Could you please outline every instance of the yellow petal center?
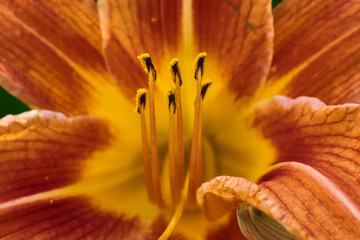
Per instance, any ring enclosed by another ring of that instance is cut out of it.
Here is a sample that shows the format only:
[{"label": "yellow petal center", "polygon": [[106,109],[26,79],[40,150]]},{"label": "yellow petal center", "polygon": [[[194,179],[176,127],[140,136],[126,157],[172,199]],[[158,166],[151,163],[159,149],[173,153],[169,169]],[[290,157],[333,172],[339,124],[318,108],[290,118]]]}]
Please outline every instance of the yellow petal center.
[{"label": "yellow petal center", "polygon": [[[195,74],[190,58],[182,56],[178,59],[172,60],[170,66],[177,66],[179,74],[172,70],[170,75],[161,70],[168,68],[168,61],[159,64],[159,69],[156,73],[145,65],[149,77],[156,78],[143,93],[147,92],[146,105],[138,104],[131,116],[123,115],[123,106],[114,105],[113,94],[101,94],[109,97],[109,103],[100,105],[114,106],[107,111],[101,109],[101,114],[111,120],[115,125],[119,125],[119,129],[114,128],[115,139],[111,147],[95,154],[87,163],[82,181],[83,192],[90,196],[94,204],[104,210],[129,216],[140,216],[143,220],[155,219],[160,213],[164,219],[170,222],[176,208],[181,202],[181,192],[185,187],[189,188],[182,218],[176,226],[175,231],[184,232],[190,231],[203,235],[196,226],[200,224],[207,224],[196,202],[189,198],[196,195],[196,189],[202,183],[220,175],[239,176],[254,181],[263,174],[274,159],[276,153],[270,143],[262,137],[260,133],[249,125],[251,108],[255,103],[248,100],[237,100],[218,69],[205,69],[202,78],[208,76],[212,78],[213,85],[209,91],[202,93],[210,83],[203,80],[198,81],[194,80]],[[169,87],[174,88],[175,104],[170,104],[170,112],[167,91]],[[150,117],[150,91],[152,91],[154,115]],[[201,111],[196,113],[196,99],[200,94]],[[152,161],[157,150],[158,163],[153,165]],[[138,112],[144,112],[144,121],[139,117]],[[151,121],[156,123],[155,132],[151,126]],[[152,144],[151,139],[155,136],[157,144]],[[146,132],[142,132],[141,123],[145,125]],[[144,143],[142,136],[146,136],[148,143]],[[144,153],[144,146],[148,146],[148,153]],[[198,142],[194,148],[194,135]],[[207,61],[217,61],[208,56]],[[104,85],[97,89],[109,89]],[[184,184],[187,176],[190,184]],[[199,154],[191,153],[196,149]],[[149,157],[148,161],[144,155]]]}]

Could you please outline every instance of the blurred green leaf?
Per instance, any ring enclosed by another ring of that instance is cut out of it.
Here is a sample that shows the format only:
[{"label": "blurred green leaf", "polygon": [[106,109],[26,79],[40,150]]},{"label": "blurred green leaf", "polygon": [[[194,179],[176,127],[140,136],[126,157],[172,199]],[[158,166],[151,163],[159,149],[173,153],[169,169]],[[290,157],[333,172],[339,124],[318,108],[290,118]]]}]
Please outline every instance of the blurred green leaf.
[{"label": "blurred green leaf", "polygon": [[281,0],[273,0],[272,3],[272,8],[274,8],[281,2],[283,1]]},{"label": "blurred green leaf", "polygon": [[1,87],[0,88],[0,118],[8,114],[17,114],[30,110],[30,108],[26,106],[26,105],[16,98],[10,94],[5,90]]}]

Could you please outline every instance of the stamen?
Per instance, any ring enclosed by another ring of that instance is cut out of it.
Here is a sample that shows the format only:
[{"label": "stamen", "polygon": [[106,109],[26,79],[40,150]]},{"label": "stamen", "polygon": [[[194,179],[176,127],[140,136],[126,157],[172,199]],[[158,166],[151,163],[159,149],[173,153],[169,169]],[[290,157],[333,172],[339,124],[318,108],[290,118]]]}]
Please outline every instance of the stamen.
[{"label": "stamen", "polygon": [[[196,58],[194,62],[195,78],[197,81],[195,104],[194,127],[193,132],[190,161],[186,186],[183,186],[184,176],[184,154],[183,131],[183,123],[180,87],[182,83],[178,59],[173,59],[170,63],[170,68],[176,88],[169,91],[168,99],[169,103],[169,167],[172,204],[181,210],[176,210],[174,217],[177,223],[186,202],[187,207],[192,208],[197,207],[196,196],[196,191],[202,182],[203,167],[202,158],[202,101],[206,94],[207,90],[212,83],[210,80],[202,81],[205,65],[206,53],[200,53]],[[149,74],[149,89],[139,89],[137,96],[137,110],[141,116],[144,161],[146,176],[148,196],[150,201],[158,205],[163,208],[165,205],[161,190],[157,143],[155,114],[154,93],[154,82],[156,78],[156,71],[149,54],[145,53],[138,57],[144,69]],[[149,96],[150,130],[150,155],[147,137],[145,121],[146,92]],[[177,160],[175,156],[176,151],[175,146],[175,124],[174,115],[177,114]],[[183,194],[181,194],[181,189],[186,190],[187,194],[187,199],[180,199]]]},{"label": "stamen", "polygon": [[[197,173],[195,177],[195,182],[196,190],[203,182],[203,174],[202,167],[203,169],[202,152],[202,110],[201,108],[199,115],[200,113],[199,122],[199,133],[198,137],[199,137],[198,143],[197,158],[196,173]],[[212,82],[212,81],[207,79],[207,80],[202,81],[201,86],[201,96],[202,100],[203,100],[208,89],[211,86]]]},{"label": "stamen", "polygon": [[205,58],[206,58],[206,53],[200,53],[196,58],[194,62],[195,72],[195,78],[197,81],[197,86],[195,102],[195,113],[193,134],[191,150],[190,166],[189,173],[189,183],[188,198],[187,205],[191,208],[197,207],[196,196],[196,189],[200,186],[202,177],[202,163],[199,161],[202,161],[202,156],[201,158],[202,153],[201,149],[202,145],[201,126],[202,126],[201,119],[201,110],[202,106],[201,101],[201,82],[203,74]]},{"label": "stamen", "polygon": [[176,196],[180,196],[180,192],[183,187],[184,177],[184,153],[183,130],[183,120],[182,113],[181,92],[180,87],[182,84],[181,73],[180,75],[179,61],[176,57],[170,61],[170,69],[173,76],[176,87],[175,90],[175,94],[177,113],[176,111],[177,119],[177,174],[177,179],[176,181],[178,186]]},{"label": "stamen", "polygon": [[171,89],[168,94],[169,104],[169,142],[168,146],[169,150],[169,163],[170,181],[171,193],[173,206],[176,206],[178,202],[179,198],[178,192],[179,192],[177,181],[177,166],[175,158],[175,149],[174,142],[175,144],[174,133],[174,116],[176,109],[175,94],[175,90]]},{"label": "stamen", "polygon": [[[196,173],[194,177],[195,184],[195,193],[194,191],[195,198],[196,200],[196,190],[201,186],[203,177],[203,173],[202,169],[203,167],[202,154],[202,109],[201,111],[202,106],[201,105],[199,116],[199,121],[198,138],[198,142],[196,160],[196,169],[195,171]],[[196,201],[196,205],[197,207],[197,203]]]},{"label": "stamen", "polygon": [[157,140],[156,131],[155,108],[154,99],[154,82],[156,79],[156,72],[149,54],[145,53],[146,54],[141,54],[138,58],[143,66],[145,71],[149,74],[149,88],[148,93],[149,97],[150,119],[150,133],[151,159],[151,163],[153,186],[154,198],[156,202],[160,207],[164,207],[164,203],[161,190],[160,183],[159,163],[158,159]]},{"label": "stamen", "polygon": [[146,186],[147,190],[147,194],[149,201],[154,203],[153,185],[152,181],[151,164],[149,157],[149,149],[147,136],[146,125],[145,116],[144,112],[146,104],[146,95],[148,91],[145,89],[138,89],[136,97],[136,108],[138,112],[141,116],[141,122],[142,140],[143,154],[145,170]]}]

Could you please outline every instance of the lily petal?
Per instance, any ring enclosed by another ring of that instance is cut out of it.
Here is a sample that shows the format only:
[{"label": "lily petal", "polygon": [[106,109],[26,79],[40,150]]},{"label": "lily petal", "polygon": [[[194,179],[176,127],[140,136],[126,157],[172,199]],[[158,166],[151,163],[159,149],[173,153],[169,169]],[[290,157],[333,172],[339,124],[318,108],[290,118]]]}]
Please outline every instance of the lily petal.
[{"label": "lily petal", "polygon": [[1,217],[0,222],[0,238],[3,239],[94,239],[137,239],[144,234],[139,220],[135,218],[126,218],[123,216],[117,216],[94,208],[85,196],[79,196],[75,197],[59,197],[48,199],[44,199],[33,202],[7,207],[0,204],[0,213]]},{"label": "lily petal", "polygon": [[90,93],[94,92],[93,81],[101,83],[110,81],[107,76],[105,64],[101,52],[101,40],[96,5],[93,1],[87,0],[72,1],[70,5],[57,0],[41,1],[30,0],[26,1],[18,1],[7,0],[1,1],[0,16],[0,72],[0,83],[7,90],[33,108],[40,108],[60,111],[70,115],[85,113],[89,112]]},{"label": "lily petal", "polygon": [[[277,188],[283,186],[285,181],[287,187],[291,190],[288,195],[301,196],[306,197],[299,199],[309,210],[316,206],[318,213],[312,213],[322,218],[322,220],[314,218],[313,226],[322,226],[322,236],[331,235],[335,238],[339,238],[342,234],[350,236],[360,232],[350,227],[360,222],[359,190],[360,162],[358,146],[360,138],[359,131],[359,120],[360,106],[356,104],[351,104],[327,106],[316,98],[301,97],[294,100],[279,96],[261,103],[256,107],[254,124],[261,129],[264,136],[272,141],[278,153],[278,162],[286,162],[293,161],[301,163],[301,165],[293,166],[289,170],[287,165],[279,167],[263,177],[260,181],[265,182],[273,178],[266,186],[272,185],[272,190],[281,193],[280,189],[275,190],[274,183],[278,182]],[[342,225],[342,230],[338,234],[332,230],[328,219],[329,215],[336,227]],[[307,194],[309,199],[314,195],[316,201],[305,202]],[[324,192],[330,192],[330,197],[324,197]],[[301,185],[310,190],[306,191],[301,191]],[[306,177],[300,172],[306,172]],[[342,223],[336,223],[340,218]],[[281,180],[276,175],[280,176]]]},{"label": "lily petal", "polygon": [[[166,227],[167,223],[160,218],[153,221],[142,221],[137,217],[131,217],[121,214],[106,211],[94,205],[88,197],[83,195],[67,196],[59,195],[48,198],[44,198],[31,201],[26,201],[7,204],[0,204],[0,239],[86,239],[90,240],[105,239],[122,239],[126,240],[139,239],[157,240]],[[168,240],[183,240],[188,239],[179,234],[173,234]]]},{"label": "lily petal", "polygon": [[[359,210],[354,207],[354,202],[348,205],[349,201],[344,201],[346,198],[341,190],[333,185],[330,180],[309,166],[299,163],[294,162],[290,163],[279,164],[258,186],[242,178],[224,176],[218,177],[209,182],[202,185],[198,192],[198,199],[199,203],[204,205],[205,211],[210,213],[213,209],[219,206],[226,206],[228,211],[224,210],[222,214],[232,211],[240,204],[247,204],[261,211],[284,226],[288,231],[300,239],[356,239],[359,233],[359,231],[357,227],[360,221]],[[214,199],[216,199],[216,205],[214,205]]]},{"label": "lily petal", "polygon": [[[255,107],[254,125],[260,128],[265,138],[270,139],[278,154],[277,160],[272,170],[260,179],[258,185],[241,178],[219,177],[203,185],[198,192],[198,201],[203,204],[209,217],[215,219],[226,213],[226,209],[234,209],[239,203],[248,204],[258,209],[280,223],[291,233],[301,239],[356,239],[360,234],[358,226],[360,222],[359,187],[360,158],[358,147],[360,139],[359,126],[360,106],[356,104],[349,104],[333,106],[327,106],[322,102],[314,98],[303,97],[293,100],[289,98],[280,96],[260,103]],[[210,211],[216,209],[220,211]]]},{"label": "lily petal", "polygon": [[297,161],[313,167],[322,174],[330,179],[344,191],[351,201],[358,202],[360,190],[359,184],[354,184],[359,181],[360,171],[360,154],[358,148],[360,139],[359,128],[360,123],[359,120],[360,106],[357,104],[349,104],[333,106],[327,106],[323,103],[315,98],[301,97],[294,100],[284,97],[278,96],[270,100],[262,102],[257,106],[254,123],[257,127],[261,128],[264,137],[270,139],[277,150],[278,156],[277,162]]},{"label": "lily petal", "polygon": [[360,1],[352,0],[344,2],[339,1],[321,0],[297,0],[291,1],[285,0],[275,8],[274,13],[275,33],[276,31],[274,58],[267,88],[270,91],[269,95],[277,94],[286,95],[294,98],[300,96],[313,96],[319,98],[327,104],[337,104],[353,102],[359,103],[359,94],[360,76],[359,72],[360,64],[360,29],[359,25],[360,17]]},{"label": "lily petal", "polygon": [[88,116],[82,116],[71,118],[67,118],[62,114],[49,111],[38,111],[35,110],[15,116],[9,115],[0,120],[0,167],[1,171],[0,182],[0,203],[42,192],[47,191],[76,182],[81,176],[85,159],[90,156],[96,150],[102,149],[109,141],[111,138],[107,123],[101,118]]},{"label": "lily petal", "polygon": [[[141,211],[148,206],[145,190],[142,185],[142,178],[138,181],[131,181],[131,186],[122,179],[139,173],[132,173],[133,169],[127,168],[127,172],[108,172],[109,168],[114,168],[109,161],[109,150],[112,155],[114,149],[110,145],[114,140],[107,121],[102,118],[91,116],[80,116],[67,118],[63,114],[44,110],[40,111],[34,110],[17,116],[10,115],[0,120],[0,167],[1,171],[0,184],[0,238],[9,239],[37,238],[44,239],[52,238],[61,239],[77,238],[98,239],[104,236],[109,238],[134,239],[134,238],[157,239],[165,229],[168,223],[166,219],[154,209],[153,217],[144,218],[126,210],[124,206],[130,202],[123,199],[125,194],[131,194],[132,201],[143,203],[136,211]],[[175,234],[172,239],[184,239],[181,235]],[[99,165],[94,166],[93,160],[99,158]],[[122,176],[120,186],[117,180],[118,175]],[[107,199],[111,194],[116,195],[116,199],[112,198]],[[118,161],[122,156],[118,155],[113,158]],[[102,171],[107,171],[106,177],[102,175]],[[95,194],[106,195],[95,198]],[[117,205],[111,208],[111,204]]]},{"label": "lily petal", "polygon": [[273,22],[271,10],[271,1],[267,0],[255,1],[243,1],[239,0],[231,1],[215,0],[211,1],[197,0],[193,1],[193,38],[195,42],[195,51],[206,51],[209,56],[207,71],[211,71],[207,75],[219,80],[228,82],[229,89],[234,92],[237,98],[244,97],[251,97],[264,82],[269,71],[273,50]]},{"label": "lily petal", "polygon": [[[132,97],[138,88],[146,86],[147,77],[138,62],[137,56],[145,52],[150,53],[154,63],[160,63],[165,57],[166,61],[170,61],[177,54],[176,47],[178,47],[181,39],[181,19],[182,1],[162,1],[158,0],[154,1],[124,0],[100,0],[98,4],[102,35],[103,39],[104,56],[108,66],[112,74],[125,92],[127,90]],[[166,60],[165,54],[169,52],[173,53]],[[167,66],[165,72],[167,75]]]}]

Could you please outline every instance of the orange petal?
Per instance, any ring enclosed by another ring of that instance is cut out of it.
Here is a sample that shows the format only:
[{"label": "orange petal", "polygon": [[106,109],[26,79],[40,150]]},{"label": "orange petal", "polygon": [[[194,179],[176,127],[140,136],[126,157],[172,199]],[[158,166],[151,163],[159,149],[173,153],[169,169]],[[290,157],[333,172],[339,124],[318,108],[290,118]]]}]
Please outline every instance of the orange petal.
[{"label": "orange petal", "polygon": [[[126,239],[130,240],[135,239],[157,239],[165,229],[166,223],[160,218],[152,222],[143,222],[140,218],[127,216],[123,214],[108,212],[98,208],[92,204],[91,199],[83,195],[69,196],[63,196],[59,195],[51,198],[46,198],[14,204],[0,204],[0,239],[7,239],[86,239],[90,240],[107,239]],[[186,240],[181,234],[174,234],[168,240]]]},{"label": "orange petal", "polygon": [[[138,61],[137,56],[145,52],[149,52],[155,65],[162,60],[167,50],[176,55],[175,46],[178,46],[181,39],[181,19],[182,1],[162,1],[158,0],[154,1],[124,0],[103,0],[98,2],[102,34],[103,39],[104,55],[108,66],[112,74],[116,78],[123,90],[127,89],[132,95],[139,88],[146,85],[147,78]],[[172,57],[167,60],[170,61]]]},{"label": "orange petal", "polygon": [[197,200],[200,205],[203,206],[206,217],[210,220],[214,220],[221,217],[226,214],[231,210],[235,211],[237,204],[243,201],[246,202],[251,202],[253,197],[259,192],[259,186],[242,178],[238,178],[225,176],[220,176],[215,178],[210,181],[203,184],[197,191]]},{"label": "orange petal", "polygon": [[60,0],[40,1],[3,0],[0,6],[0,76],[0,83],[11,93],[32,107],[47,109],[64,112],[71,115],[88,112],[90,94],[93,90],[92,81],[102,82],[107,81],[105,64],[101,54],[101,40],[96,5],[93,1],[87,0],[76,1],[66,5]]},{"label": "orange petal", "polygon": [[139,219],[135,218],[126,218],[123,216],[118,216],[93,208],[86,197],[71,197],[63,198],[45,199],[34,202],[26,203],[6,208],[0,204],[0,215],[2,216],[0,220],[0,238],[7,239],[84,239],[134,239],[139,238],[143,233]]},{"label": "orange petal", "polygon": [[[137,164],[128,164],[135,159],[128,159],[119,173],[116,163],[122,158],[121,149],[113,149],[108,145],[114,142],[107,122],[101,118],[92,116],[80,116],[68,118],[62,114],[49,111],[38,111],[34,110],[17,116],[10,115],[0,120],[0,238],[21,239],[25,236],[32,239],[62,239],[72,239],[76,238],[97,239],[105,236],[109,238],[134,239],[142,237],[146,239],[157,239],[165,229],[168,223],[163,216],[153,219],[157,214],[157,210],[145,209],[153,214],[146,218],[133,213],[141,211],[149,205],[147,201],[142,174],[138,169],[143,169]],[[129,203],[132,196],[133,207],[138,202],[144,204],[135,209],[124,209]],[[183,239],[179,234],[175,234],[173,239]],[[114,165],[110,165],[113,157],[116,161]],[[123,194],[131,193],[131,198]],[[98,165],[90,162],[97,160]],[[117,206],[109,208],[112,203]],[[120,181],[115,177],[122,176]],[[105,196],[94,197],[96,194]],[[112,198],[111,194],[115,195],[116,199]]]},{"label": "orange petal", "polygon": [[360,187],[358,183],[360,174],[360,153],[358,147],[360,140],[360,135],[358,130],[360,126],[359,118],[360,106],[356,104],[351,104],[332,106],[327,106],[317,99],[304,97],[298,98],[294,100],[284,97],[278,96],[271,100],[262,102],[257,107],[255,115],[255,125],[261,128],[264,137],[270,139],[277,150],[278,156],[278,162],[295,161],[311,166],[331,180],[344,191],[351,201],[357,202],[360,197]]},{"label": "orange petal", "polygon": [[360,66],[360,48],[359,44],[360,38],[360,2],[356,0],[345,1],[347,2],[323,0],[296,0],[292,1],[284,1],[275,8],[274,13],[275,33],[276,31],[274,57],[268,87],[274,87],[273,92],[291,97],[306,96],[314,96],[329,104],[336,104],[353,102],[359,103],[358,90],[360,86],[360,76],[359,72]]},{"label": "orange petal", "polygon": [[18,198],[54,189],[77,181],[81,176],[85,159],[91,155],[95,150],[103,148],[110,140],[111,136],[106,122],[100,118],[88,116],[83,116],[71,118],[67,118],[62,114],[49,111],[38,111],[35,110],[15,116],[10,115],[0,120],[0,203],[12,200]]},{"label": "orange petal", "polygon": [[200,52],[204,51],[208,53],[207,68],[211,73],[207,75],[217,79],[213,81],[228,81],[230,90],[234,91],[237,97],[247,97],[252,96],[265,80],[269,70],[273,51],[273,31],[271,7],[271,1],[267,0],[256,1],[252,0],[248,1],[234,0],[230,1],[218,0],[207,1],[205,0],[193,0],[193,36],[195,43],[195,51]]},{"label": "orange petal", "polygon": [[[287,231],[293,234],[300,239],[355,239],[359,235],[359,231],[357,227],[360,221],[359,209],[354,208],[354,203],[349,201],[341,190],[333,185],[332,181],[314,169],[304,164],[294,162],[280,164],[274,170],[269,173],[264,181],[258,185],[241,178],[222,176],[202,185],[198,192],[198,201],[205,207],[205,211],[209,214],[221,204],[223,206],[228,206],[228,211],[223,211],[223,214],[233,211],[241,204],[247,204],[261,211],[284,226]],[[218,199],[217,204],[213,204],[212,198]],[[248,237],[255,233],[247,232]]]},{"label": "orange petal", "polygon": [[[318,180],[325,179],[326,184],[320,184],[329,191],[335,192],[331,194],[341,199],[336,201],[327,198],[326,205],[329,211],[338,212],[336,213],[329,213],[337,222],[340,218],[345,223],[343,232],[352,231],[347,227],[354,223],[353,217],[345,211],[345,207],[334,210],[333,204],[340,201],[350,209],[353,214],[359,214],[359,196],[360,189],[358,184],[360,173],[360,161],[358,147],[360,139],[359,130],[359,120],[360,106],[356,104],[351,104],[332,106],[327,106],[317,99],[304,97],[298,98],[294,100],[284,97],[279,96],[259,104],[256,109],[254,122],[262,131],[264,137],[270,139],[277,150],[278,154],[278,158],[277,162],[285,162],[294,161],[311,166],[307,175],[312,171],[312,177],[318,175]],[[315,187],[297,180],[299,182],[307,185],[320,202],[324,202],[325,198],[320,198],[318,194],[314,193]],[[261,180],[266,182],[268,178],[275,178],[274,171]],[[293,190],[299,184],[293,183]],[[334,234],[328,229],[324,230],[330,234]],[[301,177],[294,174],[293,178],[301,178]],[[289,179],[287,185],[292,184]],[[296,194],[301,190],[295,190]],[[360,215],[357,215],[358,219],[360,219]]]},{"label": "orange petal", "polygon": [[208,217],[214,219],[220,217],[240,204],[248,204],[258,209],[280,223],[290,232],[301,239],[356,239],[360,232],[358,226],[360,222],[359,188],[360,162],[358,146],[360,140],[359,127],[360,106],[356,104],[329,106],[314,98],[303,97],[293,100],[289,98],[279,96],[272,99],[259,103],[255,108],[253,124],[260,129],[264,137],[270,140],[277,150],[277,160],[272,170],[260,179],[258,185],[241,178],[219,177],[203,185],[198,192],[198,202],[203,205]]},{"label": "orange petal", "polygon": [[[342,185],[338,185],[336,180],[326,177],[326,175],[311,166],[296,162],[288,162],[279,165],[261,180],[261,186],[272,194],[274,199],[267,198],[266,202],[275,201],[287,210],[275,212],[276,207],[273,207],[269,215],[280,222],[285,227],[299,237],[302,236],[306,238],[321,239],[357,239],[360,233],[359,227],[360,221],[360,207],[358,199],[353,202],[346,189],[350,186],[345,183]],[[352,184],[357,184],[356,179]]]}]

